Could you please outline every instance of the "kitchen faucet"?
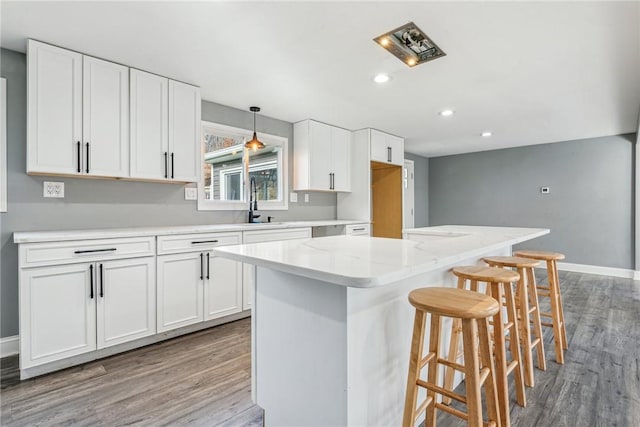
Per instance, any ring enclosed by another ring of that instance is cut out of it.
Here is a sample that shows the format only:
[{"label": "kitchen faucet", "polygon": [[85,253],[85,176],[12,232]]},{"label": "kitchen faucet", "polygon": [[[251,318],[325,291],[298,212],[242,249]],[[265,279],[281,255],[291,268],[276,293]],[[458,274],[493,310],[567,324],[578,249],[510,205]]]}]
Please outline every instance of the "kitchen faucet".
[{"label": "kitchen faucet", "polygon": [[256,223],[255,219],[260,217],[260,215],[256,215],[254,212],[258,210],[257,199],[257,187],[255,177],[250,177],[250,189],[249,193],[250,197],[249,204],[248,223]]}]

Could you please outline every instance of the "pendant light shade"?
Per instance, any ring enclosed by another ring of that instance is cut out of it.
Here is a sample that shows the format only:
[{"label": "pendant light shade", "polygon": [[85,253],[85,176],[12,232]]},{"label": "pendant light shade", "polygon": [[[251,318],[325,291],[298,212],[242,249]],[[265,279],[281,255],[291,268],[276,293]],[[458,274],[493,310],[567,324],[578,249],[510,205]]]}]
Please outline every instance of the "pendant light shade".
[{"label": "pendant light shade", "polygon": [[246,142],[245,145],[246,148],[253,149],[254,151],[265,148],[265,147],[264,143],[258,140],[256,132],[256,112],[257,112],[261,111],[259,107],[252,106],[249,110],[253,112],[254,116],[253,136],[251,140]]}]

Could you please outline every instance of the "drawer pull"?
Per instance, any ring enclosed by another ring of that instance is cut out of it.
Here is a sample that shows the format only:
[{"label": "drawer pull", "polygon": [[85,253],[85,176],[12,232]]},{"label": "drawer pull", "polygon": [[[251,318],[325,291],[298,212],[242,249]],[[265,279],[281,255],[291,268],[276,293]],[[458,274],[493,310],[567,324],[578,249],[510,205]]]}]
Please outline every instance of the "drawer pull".
[{"label": "drawer pull", "polygon": [[91,264],[90,267],[90,298],[93,299],[94,297],[94,279],[93,264]]},{"label": "drawer pull", "polygon": [[216,240],[208,240],[204,241],[192,241],[191,244],[200,244],[213,243],[217,243],[220,241]]},{"label": "drawer pull", "polygon": [[206,275],[206,279],[209,280],[210,278],[210,255],[207,251],[206,258],[207,270]]},{"label": "drawer pull", "polygon": [[204,254],[202,253],[200,253],[200,260],[201,264],[200,275],[200,280],[203,280],[204,278]]},{"label": "drawer pull", "polygon": [[106,249],[102,249],[82,250],[78,250],[74,251],[74,254],[95,253],[100,252],[108,252],[115,251],[118,249],[116,248],[104,248]]},{"label": "drawer pull", "polygon": [[103,268],[103,264],[101,264],[99,265],[100,275],[100,297],[103,298],[104,296],[104,283]]},{"label": "drawer pull", "polygon": [[363,227],[361,228],[355,228],[351,231],[364,231],[367,229]]}]

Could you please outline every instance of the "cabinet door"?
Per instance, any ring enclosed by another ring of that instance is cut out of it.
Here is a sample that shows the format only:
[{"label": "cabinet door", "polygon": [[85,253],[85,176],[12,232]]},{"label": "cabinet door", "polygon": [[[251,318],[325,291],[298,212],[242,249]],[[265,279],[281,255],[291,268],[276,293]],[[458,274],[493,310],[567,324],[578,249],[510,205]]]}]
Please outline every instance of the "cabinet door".
[{"label": "cabinet door", "polygon": [[140,338],[155,334],[156,330],[156,307],[155,266],[154,257],[139,258],[111,261],[96,264],[97,268],[96,293],[97,307],[97,348],[103,348]]},{"label": "cabinet door", "polygon": [[93,264],[89,263],[71,265],[23,269],[20,273],[20,339],[20,361],[21,369],[96,350],[96,316],[95,294],[91,288],[94,283],[92,279]]},{"label": "cabinet door", "polygon": [[334,183],[333,190],[338,191],[347,192],[351,191],[350,175],[351,139],[351,132],[344,129],[334,127],[331,129],[332,135],[331,143],[332,167],[333,179]]},{"label": "cabinet door", "polygon": [[209,252],[206,260],[208,263],[205,279],[206,278],[204,293],[204,320],[209,320],[217,318],[242,311],[243,307],[242,298],[242,263],[214,256]]},{"label": "cabinet door", "polygon": [[82,167],[78,149],[82,136],[82,55],[77,53],[38,42],[29,39],[28,44],[28,77],[27,88],[28,98],[27,109],[28,113],[27,144],[27,173],[37,172],[57,174],[79,174]]},{"label": "cabinet door", "polygon": [[169,177],[168,118],[168,79],[138,70],[130,69],[130,166],[132,178],[155,179],[165,179]]},{"label": "cabinet door", "polygon": [[404,164],[404,139],[402,138],[391,135],[388,135],[387,140],[388,145],[391,149],[391,163],[403,166]]},{"label": "cabinet door", "polygon": [[200,157],[200,140],[201,118],[200,110],[201,106],[200,88],[170,80],[169,85],[169,146],[171,167],[170,172],[170,178],[177,181],[194,182],[198,181],[198,173]]},{"label": "cabinet door", "polygon": [[371,160],[384,163],[389,163],[389,155],[387,141],[387,136],[385,133],[372,129],[370,131],[370,146]]},{"label": "cabinet door", "polygon": [[83,172],[91,175],[117,177],[127,177],[129,173],[129,73],[128,67],[90,57],[84,55],[83,60],[83,137],[84,163]]},{"label": "cabinet door", "polygon": [[197,323],[203,321],[203,306],[204,252],[157,256],[157,332],[161,332]]},{"label": "cabinet door", "polygon": [[319,190],[330,190],[331,179],[330,175],[331,171],[331,126],[326,124],[313,121],[309,122],[310,129],[309,154],[310,168],[309,172],[310,176],[310,189]]},{"label": "cabinet door", "polygon": [[254,265],[248,264],[243,263],[242,283],[243,283],[242,289],[243,295],[243,310],[248,310],[253,306],[254,290],[255,283],[253,273],[254,275]]}]

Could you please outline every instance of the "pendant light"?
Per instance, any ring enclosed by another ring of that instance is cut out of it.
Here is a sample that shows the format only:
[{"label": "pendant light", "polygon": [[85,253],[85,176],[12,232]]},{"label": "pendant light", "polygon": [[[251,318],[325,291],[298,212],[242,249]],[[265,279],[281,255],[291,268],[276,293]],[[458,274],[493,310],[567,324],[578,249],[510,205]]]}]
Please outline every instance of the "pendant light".
[{"label": "pendant light", "polygon": [[256,132],[256,112],[260,112],[260,107],[253,106],[249,108],[253,113],[254,117],[253,136],[251,140],[246,142],[245,145],[246,148],[252,149],[255,151],[259,149],[262,149],[266,146],[262,142],[258,140]]}]

